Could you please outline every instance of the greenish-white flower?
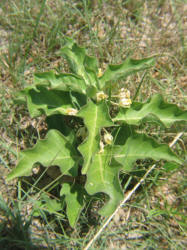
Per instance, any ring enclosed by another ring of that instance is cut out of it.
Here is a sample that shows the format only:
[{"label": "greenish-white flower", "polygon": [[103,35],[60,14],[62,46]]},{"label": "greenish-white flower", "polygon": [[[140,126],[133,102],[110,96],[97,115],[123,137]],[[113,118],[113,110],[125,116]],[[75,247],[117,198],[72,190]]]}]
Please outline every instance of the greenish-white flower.
[{"label": "greenish-white flower", "polygon": [[130,96],[130,91],[126,89],[122,88],[119,92],[118,96],[119,98],[119,105],[123,107],[129,107],[132,103]]},{"label": "greenish-white flower", "polygon": [[119,93],[118,97],[121,98],[131,99],[130,98],[130,91],[124,88],[121,88],[119,92]]},{"label": "greenish-white flower", "polygon": [[104,142],[107,144],[111,145],[113,140],[113,136],[109,133],[105,133],[107,134],[104,134]]},{"label": "greenish-white flower", "polygon": [[101,77],[103,73],[101,68],[99,68],[98,71],[98,75],[96,76]]},{"label": "greenish-white flower", "polygon": [[68,115],[72,115],[72,116],[77,114],[78,110],[73,108],[67,108],[66,111],[67,116]]},{"label": "greenish-white flower", "polygon": [[129,107],[132,103],[131,99],[129,98],[121,98],[119,101],[119,105],[125,107]]},{"label": "greenish-white flower", "polygon": [[98,102],[100,101],[108,98],[108,94],[107,96],[102,90],[101,92],[99,92],[96,94],[96,98]]}]

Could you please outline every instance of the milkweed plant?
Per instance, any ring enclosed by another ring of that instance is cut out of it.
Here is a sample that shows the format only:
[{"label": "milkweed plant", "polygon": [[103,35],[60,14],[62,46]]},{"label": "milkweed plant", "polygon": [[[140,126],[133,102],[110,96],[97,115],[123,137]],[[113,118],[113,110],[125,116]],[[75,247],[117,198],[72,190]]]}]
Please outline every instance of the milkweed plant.
[{"label": "milkweed plant", "polygon": [[103,73],[99,67],[97,58],[87,55],[85,48],[80,47],[70,38],[66,38],[65,44],[60,50],[60,54],[67,60],[71,73],[44,72],[35,74],[33,83],[19,93],[26,98],[29,113],[32,118],[45,114],[48,125],[48,130],[45,139],[39,139],[34,147],[20,152],[17,166],[7,175],[7,180],[31,174],[34,167],[38,163],[45,167],[58,166],[62,176],[70,176],[72,181],[59,181],[60,189],[59,197],[65,201],[56,207],[59,211],[64,209],[64,202],[66,206],[66,212],[71,228],[75,226],[82,210],[88,202],[88,198],[100,193],[106,194],[106,203],[98,212],[103,216],[109,216],[114,212],[124,197],[119,177],[120,172],[126,173],[131,172],[136,161],[142,159],[165,160],[180,165],[184,161],[171,150],[168,145],[159,143],[144,133],[140,133],[136,130],[141,123],[156,121],[167,128],[176,122],[187,121],[187,111],[179,109],[176,105],[165,102],[160,94],[155,94],[143,103],[132,100],[129,89],[122,88],[114,92],[111,83],[139,71],[147,69],[154,65],[154,57],[137,60],[128,58],[121,64],[108,66]]}]

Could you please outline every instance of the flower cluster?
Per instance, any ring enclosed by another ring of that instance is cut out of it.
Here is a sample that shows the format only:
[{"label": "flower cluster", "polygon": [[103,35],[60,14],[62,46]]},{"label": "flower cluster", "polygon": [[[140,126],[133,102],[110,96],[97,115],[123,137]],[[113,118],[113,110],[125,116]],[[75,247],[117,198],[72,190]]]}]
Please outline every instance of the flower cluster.
[{"label": "flower cluster", "polygon": [[131,99],[130,98],[130,91],[123,88],[121,88],[119,94],[118,93],[119,101],[119,105],[123,107],[129,107],[132,103]]}]

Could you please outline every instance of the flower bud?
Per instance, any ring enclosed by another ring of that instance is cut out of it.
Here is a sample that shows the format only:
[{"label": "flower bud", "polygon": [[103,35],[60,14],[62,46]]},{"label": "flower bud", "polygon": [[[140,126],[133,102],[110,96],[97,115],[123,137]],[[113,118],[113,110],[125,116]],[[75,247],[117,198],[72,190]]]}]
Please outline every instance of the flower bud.
[{"label": "flower bud", "polygon": [[68,115],[72,115],[72,116],[77,114],[78,110],[73,108],[67,108],[66,111],[67,116]]},{"label": "flower bud", "polygon": [[102,90],[100,93],[99,91],[96,95],[97,101],[99,102],[100,101],[108,98],[108,94],[107,96]]},{"label": "flower bud", "polygon": [[121,89],[118,96],[119,98],[119,105],[123,107],[129,107],[132,103],[131,99],[130,98],[130,91],[124,88],[121,88]]},{"label": "flower bud", "polygon": [[104,135],[104,139],[105,143],[111,145],[113,140],[113,136],[111,134],[107,133],[105,134]]},{"label": "flower bud", "polygon": [[102,74],[102,69],[100,67],[98,70],[98,75],[96,76],[101,77],[103,73]]}]

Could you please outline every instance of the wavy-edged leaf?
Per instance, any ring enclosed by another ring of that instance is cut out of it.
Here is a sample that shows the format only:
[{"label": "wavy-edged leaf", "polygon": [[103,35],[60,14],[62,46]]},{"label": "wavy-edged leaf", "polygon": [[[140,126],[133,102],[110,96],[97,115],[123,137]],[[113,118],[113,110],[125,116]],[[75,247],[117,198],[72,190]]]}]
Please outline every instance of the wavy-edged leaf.
[{"label": "wavy-edged leaf", "polygon": [[91,70],[97,74],[98,74],[98,62],[97,58],[90,56],[86,55],[84,61],[84,65],[87,71],[89,70],[87,69]]},{"label": "wavy-edged leaf", "polygon": [[59,166],[62,173],[67,173],[73,167],[77,160],[77,154],[75,150],[69,142],[66,137],[63,136],[59,131],[55,130],[50,130],[46,136],[46,139],[42,140],[38,140],[37,144],[33,148],[20,152],[19,156],[19,160],[17,165],[7,177],[7,181],[17,177],[30,175],[34,164],[39,163],[46,167],[53,165]]},{"label": "wavy-edged leaf", "polygon": [[86,53],[86,49],[78,46],[73,39],[69,38],[66,38],[66,43],[64,47],[60,51],[62,55],[68,62],[73,73],[77,74],[83,78],[87,86],[92,85],[96,86],[97,84],[97,76],[96,78],[98,71],[98,62],[96,58],[88,56]]},{"label": "wavy-edged leaf", "polygon": [[64,183],[62,187],[60,192],[60,196],[61,196],[65,195],[66,209],[67,216],[71,227],[74,228],[81,212],[84,207],[84,196],[85,192],[84,188],[80,185],[79,184],[75,184],[72,186],[68,183]]},{"label": "wavy-edged leaf", "polygon": [[33,89],[29,89],[28,91],[23,91],[26,95],[27,99],[27,104],[29,112],[32,118],[40,115],[43,114],[49,115],[56,114],[66,114],[66,109],[69,108],[73,108],[73,105],[72,105],[70,96],[68,92],[64,92],[57,90],[49,90],[44,87],[40,86],[39,85],[37,90]]},{"label": "wavy-edged leaf", "polygon": [[40,85],[48,87],[51,89],[53,89],[65,91],[73,91],[85,94],[86,92],[86,88],[85,81],[80,77],[78,75],[65,73],[55,74],[55,73],[51,71],[49,72],[35,73],[34,78],[34,84],[36,85]]},{"label": "wavy-edged leaf", "polygon": [[74,101],[72,97],[76,99],[76,103],[78,103],[79,107],[86,104],[86,96],[78,93],[71,93],[62,91],[53,89],[48,89],[42,86],[37,86],[37,88],[28,88],[23,91],[21,93],[27,97],[27,104],[29,112],[32,118],[40,115],[42,114],[46,114],[47,116],[57,114],[67,114],[67,109],[70,108],[75,108]]},{"label": "wavy-edged leaf", "polygon": [[178,158],[166,144],[160,144],[151,138],[143,134],[134,134],[127,139],[124,145],[116,146],[113,147],[113,151],[114,159],[123,166],[122,168],[125,172],[127,171],[131,171],[133,164],[136,160],[141,159],[150,158],[157,161],[162,159],[164,160],[171,161],[175,162],[179,164],[182,164],[182,160]]},{"label": "wavy-edged leaf", "polygon": [[109,115],[107,106],[105,102],[95,103],[91,101],[87,104],[87,105],[82,108],[77,115],[77,116],[82,117],[86,126],[88,130],[88,136],[87,138],[78,148],[84,158],[84,163],[82,171],[82,174],[86,174],[87,172],[93,156],[99,149],[100,135],[100,131],[102,127],[107,127],[112,126],[114,125]]},{"label": "wavy-edged leaf", "polygon": [[106,216],[110,215],[116,208],[119,204],[123,197],[124,196],[119,181],[119,176],[118,178],[120,167],[119,165],[113,166],[109,166],[111,158],[111,151],[110,146],[106,146],[103,153],[98,153],[94,156],[93,161],[87,173],[87,179],[85,188],[87,192],[91,195],[101,192],[105,193],[109,196],[109,200],[105,206],[99,211],[101,215]]},{"label": "wavy-edged leaf", "polygon": [[143,119],[150,115],[153,115],[161,121],[166,127],[170,127],[174,122],[181,121],[187,121],[187,111],[184,111],[178,108],[177,105],[164,102],[163,97],[159,94],[157,94],[152,97],[145,103],[138,103],[136,102],[132,104],[130,108],[121,108],[119,112],[115,118],[112,120],[117,121],[123,121],[129,124],[134,125],[139,125]]},{"label": "wavy-edged leaf", "polygon": [[153,57],[149,58],[147,58],[139,60],[128,58],[121,64],[117,65],[109,65],[104,73],[99,79],[102,88],[104,87],[106,82],[110,81],[117,80],[123,77],[127,77],[128,75],[132,74],[141,70],[144,70],[153,66],[155,61]]}]

